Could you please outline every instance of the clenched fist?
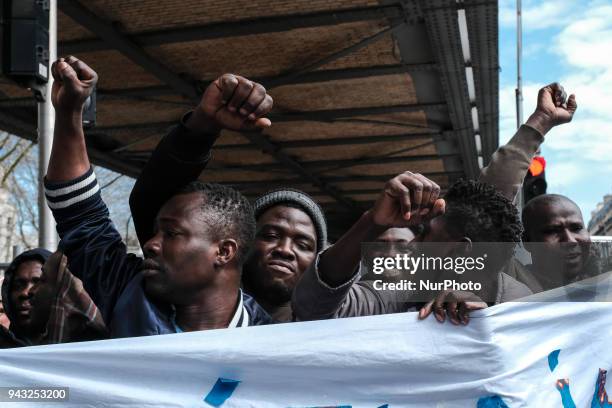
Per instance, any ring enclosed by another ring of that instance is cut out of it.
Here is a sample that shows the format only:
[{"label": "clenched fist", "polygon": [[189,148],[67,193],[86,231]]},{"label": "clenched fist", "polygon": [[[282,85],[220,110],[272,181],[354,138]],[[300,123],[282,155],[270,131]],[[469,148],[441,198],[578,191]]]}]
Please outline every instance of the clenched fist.
[{"label": "clenched fist", "polygon": [[384,227],[404,227],[417,225],[427,220],[444,213],[445,209],[445,201],[439,198],[440,188],[436,183],[417,173],[412,173],[407,171],[386,182],[385,188],[370,211],[373,221],[376,225]]},{"label": "clenched fist", "polygon": [[553,127],[562,124],[570,122],[577,109],[576,99],[574,94],[570,95],[565,103],[566,94],[563,87],[558,83],[552,83],[539,90],[536,111],[527,120],[526,124],[534,128],[544,135]]},{"label": "clenched fist", "polygon": [[212,132],[217,132],[221,129],[228,129],[237,131],[250,130],[271,126],[270,120],[264,117],[271,111],[273,104],[273,98],[266,93],[266,89],[260,84],[234,74],[224,74],[208,86],[199,104],[194,111],[188,124],[201,131]]},{"label": "clenched fist", "polygon": [[51,99],[54,107],[58,112],[82,112],[83,105],[94,89],[98,79],[96,72],[83,62],[72,56],[65,58],[60,58],[52,64],[51,70],[54,80]]}]

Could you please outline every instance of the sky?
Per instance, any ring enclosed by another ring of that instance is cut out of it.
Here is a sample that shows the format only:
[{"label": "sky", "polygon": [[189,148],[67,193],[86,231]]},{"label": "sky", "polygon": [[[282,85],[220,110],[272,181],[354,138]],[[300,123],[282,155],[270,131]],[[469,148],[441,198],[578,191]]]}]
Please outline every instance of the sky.
[{"label": "sky", "polygon": [[[542,148],[542,154],[546,160],[547,192],[566,195],[578,204],[587,223],[591,217],[591,212],[606,194],[612,194],[612,0],[577,1],[523,0],[523,110],[524,121],[535,110],[538,89],[554,81],[561,82],[568,94],[576,93],[578,109],[571,123],[556,127],[548,134]],[[516,0],[499,0],[499,57],[501,69],[500,76],[500,144],[507,142],[516,130],[515,90],[516,86]]]}]

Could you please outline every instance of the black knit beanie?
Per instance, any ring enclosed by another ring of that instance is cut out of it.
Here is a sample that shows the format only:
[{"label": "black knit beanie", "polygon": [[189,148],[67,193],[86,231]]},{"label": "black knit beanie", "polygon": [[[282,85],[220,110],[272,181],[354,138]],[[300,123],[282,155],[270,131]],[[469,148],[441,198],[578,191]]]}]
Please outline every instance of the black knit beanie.
[{"label": "black knit beanie", "polygon": [[288,189],[281,189],[271,191],[257,198],[253,206],[256,220],[268,209],[273,206],[280,205],[284,203],[288,203],[298,207],[304,211],[311,219],[315,227],[317,235],[317,251],[321,251],[326,247],[327,241],[327,228],[325,216],[320,206],[307,194],[298,190]]}]

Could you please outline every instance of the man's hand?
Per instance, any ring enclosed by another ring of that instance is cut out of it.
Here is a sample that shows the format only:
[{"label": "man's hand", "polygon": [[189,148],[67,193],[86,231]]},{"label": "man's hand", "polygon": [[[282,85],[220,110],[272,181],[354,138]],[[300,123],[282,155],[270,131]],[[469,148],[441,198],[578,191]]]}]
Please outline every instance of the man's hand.
[{"label": "man's hand", "polygon": [[536,110],[527,120],[526,124],[534,128],[544,135],[553,127],[562,124],[570,122],[577,109],[576,99],[574,94],[570,95],[564,104],[566,94],[562,86],[556,82],[541,89],[538,94],[538,100]]},{"label": "man's hand", "polygon": [[260,84],[251,81],[243,77],[231,74],[224,74],[208,86],[199,104],[187,123],[187,127],[208,133],[215,133],[223,129],[229,129],[238,131],[269,127],[271,124],[270,120],[263,117],[271,111],[273,104],[273,98],[266,93],[266,89]]},{"label": "man's hand", "polygon": [[96,72],[83,62],[72,56],[65,58],[61,58],[52,64],[51,70],[54,80],[51,99],[55,110],[59,113],[72,113],[81,114],[83,105],[92,92],[98,79]]},{"label": "man's hand", "polygon": [[439,198],[440,188],[437,184],[420,174],[405,172],[388,181],[383,192],[379,197],[370,212],[373,221],[376,225],[384,227],[405,227],[419,224],[438,215],[444,214],[445,206],[444,200]]},{"label": "man's hand", "polygon": [[432,312],[439,323],[444,323],[447,313],[451,322],[456,325],[462,324],[467,325],[469,322],[469,313],[474,310],[480,310],[488,307],[488,305],[472,292],[458,291],[442,291],[435,299],[429,302],[419,311],[418,318],[422,320],[428,317]]}]

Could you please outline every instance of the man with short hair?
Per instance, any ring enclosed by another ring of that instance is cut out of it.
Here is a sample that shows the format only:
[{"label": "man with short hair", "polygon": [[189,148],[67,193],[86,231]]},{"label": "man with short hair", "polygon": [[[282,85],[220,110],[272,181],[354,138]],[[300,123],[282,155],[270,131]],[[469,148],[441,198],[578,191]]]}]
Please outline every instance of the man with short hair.
[{"label": "man with short hair", "polygon": [[525,231],[523,237],[524,246],[531,254],[532,264],[524,268],[515,269],[516,278],[527,285],[535,293],[557,288],[583,279],[597,275],[599,271],[596,258],[592,253],[590,236],[585,226],[581,212],[577,204],[565,196],[556,194],[546,194],[535,197],[526,204],[522,213],[522,219]]},{"label": "man with short hair", "polygon": [[[321,253],[296,287],[293,297],[293,310],[298,320],[309,320],[393,313],[411,310],[418,306],[409,300],[405,301],[391,293],[377,290],[370,282],[358,282],[361,274],[359,269],[361,242],[374,242],[382,232],[391,227],[412,227],[423,225],[423,229],[416,237],[416,241],[437,243],[435,256],[444,257],[457,251],[466,251],[467,244],[479,242],[519,242],[522,230],[517,211],[509,199],[498,192],[491,186],[476,181],[458,181],[450,187],[444,199],[439,198],[440,186],[420,174],[405,172],[390,180],[372,208],[364,213],[360,219],[332,246]],[[492,277],[497,303],[532,294],[527,288],[505,274],[500,273]],[[509,248],[491,267],[496,272],[511,255]]]},{"label": "man with short hair", "polygon": [[[74,272],[81,275],[84,285],[100,309],[113,337],[126,337],[266,324],[272,320],[255,301],[240,290],[241,270],[254,233],[253,209],[241,194],[230,188],[214,184],[192,183],[173,193],[157,213],[152,234],[143,246],[145,260],[128,253],[119,234],[110,220],[108,210],[101,198],[98,185],[87,155],[82,124],[83,105],[97,80],[97,74],[83,62],[72,56],[53,63],[52,72],[55,80],[52,98],[56,113],[55,136],[45,184],[46,195],[56,220],[61,243]],[[198,106],[173,132],[185,136],[178,141],[198,139],[199,135],[218,131],[222,128],[249,130],[271,124],[264,116],[271,110],[272,100],[261,86],[239,76],[225,74],[208,86]],[[163,179],[156,182],[163,187]]]},{"label": "man with short hair", "polygon": [[[318,252],[325,248],[327,237],[327,227],[324,213],[318,204],[307,194],[298,190],[285,188],[272,191],[257,198],[254,203],[256,223],[256,232],[251,254],[244,266],[242,281],[245,292],[252,296],[278,323],[292,321],[291,296],[295,286]],[[152,236],[155,216],[159,208],[175,190],[188,183],[198,179],[211,157],[211,149],[220,133],[213,131],[190,136],[173,132],[166,136],[158,145],[137,180],[130,195],[130,207],[139,241],[143,244]],[[159,179],[165,180],[160,186]]]},{"label": "man with short hair", "polygon": [[[370,282],[358,282],[359,244],[363,242],[372,242],[375,238],[374,231],[381,232],[381,226],[368,218],[382,202],[386,211],[394,211],[396,215],[393,223],[386,226],[399,227],[418,224],[415,218],[426,216],[425,230],[418,235],[417,240],[431,242],[446,242],[440,250],[450,251],[461,242],[518,242],[521,227],[517,212],[511,205],[521,187],[524,177],[534,155],[543,141],[545,134],[555,126],[571,121],[577,107],[575,95],[570,95],[566,102],[564,89],[557,82],[540,89],[535,111],[509,142],[494,153],[488,166],[482,169],[479,182],[462,182],[452,187],[445,198],[458,200],[447,205],[447,213],[440,217],[441,207],[439,202],[436,214],[433,200],[438,198],[440,188],[433,182],[420,175],[407,172],[390,181],[372,210],[364,215],[343,238],[319,256],[312,269],[308,271],[294,292],[293,306],[296,316],[303,320],[367,315],[405,311],[414,306],[381,297],[381,292],[374,290]],[[532,292],[524,285],[504,273],[499,273],[496,301],[501,302],[528,295]],[[455,305],[450,312],[452,321],[466,321],[467,315],[457,317],[457,305],[462,299],[446,299],[451,293],[444,292],[420,311],[423,318],[434,311],[438,320],[445,320],[444,304]],[[497,221],[507,223],[499,229],[489,223],[498,217]],[[482,302],[464,302],[475,308],[484,307]],[[507,253],[500,256],[504,262],[511,256]],[[339,260],[334,267],[329,260]],[[407,208],[413,212],[406,213]]]}]

